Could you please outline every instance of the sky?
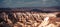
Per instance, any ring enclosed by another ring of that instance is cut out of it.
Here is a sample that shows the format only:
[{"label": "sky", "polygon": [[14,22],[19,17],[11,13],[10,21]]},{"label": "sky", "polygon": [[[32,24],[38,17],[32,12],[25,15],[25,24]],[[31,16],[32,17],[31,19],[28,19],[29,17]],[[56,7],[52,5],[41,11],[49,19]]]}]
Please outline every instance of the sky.
[{"label": "sky", "polygon": [[49,7],[56,6],[60,6],[60,0],[0,0],[0,8],[9,8],[22,7]]}]

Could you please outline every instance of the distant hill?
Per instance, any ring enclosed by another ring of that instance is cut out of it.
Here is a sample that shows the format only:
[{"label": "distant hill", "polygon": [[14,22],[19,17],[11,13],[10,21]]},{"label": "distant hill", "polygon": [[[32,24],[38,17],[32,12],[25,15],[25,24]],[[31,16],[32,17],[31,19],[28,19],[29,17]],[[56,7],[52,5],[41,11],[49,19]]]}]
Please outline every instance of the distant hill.
[{"label": "distant hill", "polygon": [[25,11],[23,12],[27,11],[38,12],[54,12],[59,11],[60,13],[60,8],[58,7],[23,7],[19,8],[0,8],[0,11]]}]

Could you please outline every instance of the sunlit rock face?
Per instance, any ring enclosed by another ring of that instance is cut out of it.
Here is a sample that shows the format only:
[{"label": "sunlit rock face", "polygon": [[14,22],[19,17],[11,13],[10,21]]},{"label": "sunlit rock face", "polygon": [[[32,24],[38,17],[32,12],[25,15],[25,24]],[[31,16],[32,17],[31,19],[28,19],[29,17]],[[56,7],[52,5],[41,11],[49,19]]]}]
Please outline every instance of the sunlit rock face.
[{"label": "sunlit rock face", "polygon": [[55,21],[56,21],[56,18],[52,17],[50,19],[49,15],[48,17],[44,18],[44,22],[43,20],[40,25],[37,27],[58,27],[58,26]]},{"label": "sunlit rock face", "polygon": [[[56,16],[57,13],[43,13],[31,12],[20,12],[12,13],[14,12],[8,13],[2,12],[4,13],[0,13],[0,15],[5,21],[9,21],[8,22],[3,24],[4,25],[4,24],[9,27],[43,27],[41,26],[45,27],[51,27],[52,26],[53,27],[60,26],[60,23],[56,21],[55,23],[56,18],[55,20]],[[45,26],[45,25],[46,25],[47,26]],[[4,27],[5,27],[6,26],[4,26]]]}]

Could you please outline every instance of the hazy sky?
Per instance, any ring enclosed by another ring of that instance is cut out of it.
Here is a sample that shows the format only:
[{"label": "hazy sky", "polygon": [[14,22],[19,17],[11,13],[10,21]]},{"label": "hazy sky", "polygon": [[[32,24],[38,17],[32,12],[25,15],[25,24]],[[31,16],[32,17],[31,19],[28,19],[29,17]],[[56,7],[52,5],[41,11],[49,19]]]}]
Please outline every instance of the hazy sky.
[{"label": "hazy sky", "polygon": [[56,6],[60,6],[60,0],[0,0],[0,7],[6,8],[7,7],[12,7],[10,8],[15,7],[49,7]]}]

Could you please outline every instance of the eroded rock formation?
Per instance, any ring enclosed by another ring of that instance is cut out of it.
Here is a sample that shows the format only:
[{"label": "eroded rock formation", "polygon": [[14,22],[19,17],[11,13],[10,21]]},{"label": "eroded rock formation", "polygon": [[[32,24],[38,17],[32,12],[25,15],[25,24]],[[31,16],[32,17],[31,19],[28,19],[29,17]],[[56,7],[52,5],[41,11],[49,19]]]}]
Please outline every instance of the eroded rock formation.
[{"label": "eroded rock formation", "polygon": [[[7,22],[7,23],[4,23],[3,21],[0,22],[3,24],[2,26],[4,26],[4,27],[38,27],[42,23],[42,21],[44,21],[44,18],[48,16],[48,17],[51,17],[53,20],[50,20],[50,21],[55,21],[57,19],[57,16],[56,17],[57,13],[16,12],[16,13],[5,13],[5,12],[0,13],[0,18],[2,18],[5,22]],[[57,25],[60,25],[60,24],[58,24],[59,23],[58,20],[56,21],[57,22]],[[56,18],[56,19],[53,19],[53,18]],[[54,17],[52,18],[52,17]],[[1,19],[0,19],[1,20]],[[49,20],[48,20],[49,21]],[[46,22],[47,23],[47,22]],[[52,23],[52,22],[51,23]],[[49,23],[48,23],[49,24]],[[43,25],[44,25],[44,24]],[[1,25],[0,26],[1,26]]]}]

